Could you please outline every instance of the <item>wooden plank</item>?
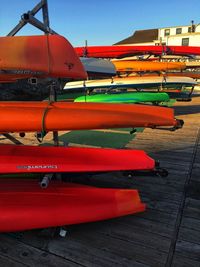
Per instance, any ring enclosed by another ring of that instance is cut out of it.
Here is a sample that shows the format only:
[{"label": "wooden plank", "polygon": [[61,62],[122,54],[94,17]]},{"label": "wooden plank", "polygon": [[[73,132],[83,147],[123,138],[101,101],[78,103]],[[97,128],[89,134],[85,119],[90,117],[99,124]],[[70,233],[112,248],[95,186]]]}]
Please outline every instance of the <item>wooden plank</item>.
[{"label": "wooden plank", "polygon": [[[179,182],[178,184],[174,182],[176,182],[177,175],[173,175],[171,172],[167,177],[161,177],[156,175],[154,176],[146,175],[148,176],[140,176],[136,174],[134,178],[133,176],[133,182],[139,183],[139,181],[142,185],[143,183],[147,184],[154,184],[156,188],[157,185],[161,186],[171,187],[178,191],[183,188],[183,184],[178,180]],[[183,183],[186,177],[181,176]],[[176,192],[175,190],[174,192]]]},{"label": "wooden plank", "polygon": [[197,168],[193,167],[192,172],[191,180],[198,181],[200,182],[200,173],[199,168]]},{"label": "wooden plank", "polygon": [[200,181],[197,181],[191,180],[188,185],[187,188],[187,192],[186,196],[190,198],[196,199],[200,200]]},{"label": "wooden plank", "polygon": [[[131,216],[126,216],[114,219],[113,220],[114,223],[119,223],[126,227],[126,225],[131,226],[137,231],[137,229],[139,229],[146,232],[155,233],[155,234],[167,237],[171,237],[171,236],[173,232],[173,224],[169,225],[171,224],[162,223],[141,217],[140,216],[130,215]],[[144,212],[145,214],[147,213],[145,212]],[[149,210],[148,213],[150,212]]]},{"label": "wooden plank", "polygon": [[146,229],[142,229],[138,227],[137,228],[132,225],[127,225],[129,224],[124,225],[113,220],[114,221],[109,221],[98,223],[86,225],[83,226],[83,230],[84,228],[86,233],[89,230],[93,232],[105,235],[105,236],[114,238],[126,241],[132,243],[132,247],[136,244],[147,247],[152,248],[159,251],[168,252],[170,244],[170,239],[164,236],[158,235],[157,234],[146,231]]},{"label": "wooden plank", "polygon": [[141,185],[141,187],[149,187],[149,189],[148,191],[154,192],[154,191],[158,192],[157,191],[165,193],[165,192],[169,194],[170,195],[176,194],[177,195],[181,195],[183,188],[183,184],[177,184],[172,181],[168,181],[168,177],[162,177],[140,176],[142,177],[133,178],[133,184],[138,186]]},{"label": "wooden plank", "polygon": [[[124,266],[149,267],[148,265],[144,264],[138,262],[133,259],[127,259],[103,250],[99,250],[99,248],[95,248],[91,247],[89,243],[82,244],[79,242],[79,238],[82,234],[82,231],[90,234],[90,226],[93,224],[88,224],[88,225],[89,229],[86,230],[84,225],[69,226],[67,235],[64,239],[54,235],[55,231],[54,229],[49,229],[42,231],[39,230],[16,233],[17,239],[21,241],[21,243],[40,249],[55,256],[61,257],[66,260],[66,266],[71,266],[67,261],[71,261],[74,266],[101,266],[110,267],[114,265],[117,266]],[[59,248],[59,252],[55,251],[51,252],[48,251],[48,243],[51,243],[55,241]],[[78,238],[73,238],[73,232],[76,232],[77,230],[79,231]],[[55,266],[60,266],[58,261],[55,259]],[[65,248],[64,254],[60,253],[62,249],[62,247]],[[46,244],[43,242],[46,241]]]},{"label": "wooden plank", "polygon": [[79,265],[56,256],[39,249],[35,248],[35,247],[24,244],[15,239],[5,235],[1,235],[0,238],[0,255],[6,257],[14,261],[25,264],[29,266],[55,266],[55,261],[57,264],[57,266],[63,266],[78,267]]},{"label": "wooden plank", "polygon": [[179,172],[180,170],[180,172],[183,171],[186,173],[189,171],[189,167],[190,167],[188,163],[186,166],[180,165],[177,163],[171,163],[166,161],[162,161],[162,168],[166,168],[169,172],[169,174],[175,170]]},{"label": "wooden plank", "polygon": [[182,256],[193,260],[196,261],[200,262],[200,245],[198,244],[180,240],[182,241],[177,241],[175,255]]},{"label": "wooden plank", "polygon": [[192,153],[190,152],[185,151],[184,155],[182,152],[176,151],[173,150],[173,152],[169,150],[170,151],[161,151],[158,153],[159,152],[154,152],[153,156],[154,155],[166,156],[164,155],[166,155],[174,157],[179,159],[179,160],[183,157],[185,159],[191,160],[190,159],[192,155]]},{"label": "wooden plank", "polygon": [[179,231],[178,241],[182,240],[198,244],[200,245],[200,231],[198,230],[191,229],[187,227],[188,228],[184,227],[181,227]]},{"label": "wooden plank", "polygon": [[175,254],[174,259],[173,257],[172,267],[200,267],[200,262],[198,261],[194,261],[196,260],[189,259],[181,255],[182,256],[179,256]]},{"label": "wooden plank", "polygon": [[11,259],[8,257],[7,257],[0,255],[0,266],[11,267],[20,267],[29,266],[21,262],[15,261]]},{"label": "wooden plank", "polygon": [[197,232],[200,228],[200,219],[197,219],[183,216],[181,224],[181,227],[183,227],[195,230],[197,230]]},{"label": "wooden plank", "polygon": [[[91,261],[95,261],[94,265],[99,262],[99,259],[104,262],[107,261],[118,262],[118,264],[124,266],[123,264],[128,260],[129,266],[135,266],[137,267],[136,262],[142,263],[148,266],[149,265],[157,267],[162,267],[166,259],[166,253],[158,251],[145,246],[142,246],[128,242],[123,240],[110,237],[94,232],[87,228],[87,232],[82,232],[79,228],[71,234],[70,239],[70,243],[68,240],[67,246],[64,241],[53,240],[49,243],[48,247],[50,252],[63,257],[70,256],[76,259],[79,263],[91,266]],[[104,267],[104,264],[99,265]]]},{"label": "wooden plank", "polygon": [[164,201],[161,199],[158,200],[149,198],[147,196],[143,196],[142,198],[143,200],[147,205],[147,210],[148,208],[152,209],[165,212],[167,213],[171,213],[176,215],[178,211],[178,206],[179,206],[178,204],[176,205],[173,203],[168,202],[170,201]]},{"label": "wooden plank", "polygon": [[153,209],[152,210],[149,206],[146,212],[135,214],[135,218],[136,217],[147,219],[154,222],[158,222],[159,224],[163,225],[165,224],[168,228],[168,226],[170,227],[174,226],[176,219],[176,214],[172,213],[168,213],[161,211]]},{"label": "wooden plank", "polygon": [[[151,156],[155,159],[157,159],[161,161],[165,161],[164,160],[171,163],[172,162],[173,164],[175,160],[176,161],[178,165],[184,165],[185,163],[188,164],[190,163],[190,160],[192,153],[190,153],[190,156],[186,155],[180,155],[183,153],[176,152],[178,153],[174,154],[170,151],[171,152],[166,151],[166,153],[151,153]],[[187,154],[189,154],[188,152]]]},{"label": "wooden plank", "polygon": [[[169,206],[176,210],[179,204],[179,196],[173,195],[175,196],[166,193],[160,192],[148,192],[148,186],[146,191],[138,186],[137,185],[137,189],[139,189],[140,195],[143,201],[150,201],[154,202],[155,201],[157,202],[162,201],[164,203],[169,204]],[[146,202],[147,204],[151,202],[147,202]],[[165,212],[167,212],[166,209]]]},{"label": "wooden plank", "polygon": [[189,217],[193,218],[200,219],[200,201],[195,199],[189,198],[187,198],[186,201],[184,209],[184,211],[183,215]]}]

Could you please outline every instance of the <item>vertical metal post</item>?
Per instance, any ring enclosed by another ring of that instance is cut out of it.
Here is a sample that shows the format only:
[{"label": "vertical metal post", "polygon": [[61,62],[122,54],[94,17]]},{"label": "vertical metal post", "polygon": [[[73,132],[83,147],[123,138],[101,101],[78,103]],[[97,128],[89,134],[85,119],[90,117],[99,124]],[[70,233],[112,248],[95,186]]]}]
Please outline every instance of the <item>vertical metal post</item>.
[{"label": "vertical metal post", "polygon": [[[57,101],[56,91],[54,82],[50,87],[50,93],[49,98],[50,102],[54,102]],[[55,146],[59,146],[58,131],[53,131],[53,138],[54,144]]]},{"label": "vertical metal post", "polygon": [[43,0],[42,12],[43,16],[43,22],[46,28],[49,28],[50,26],[49,20],[48,9],[48,5],[47,0]]}]

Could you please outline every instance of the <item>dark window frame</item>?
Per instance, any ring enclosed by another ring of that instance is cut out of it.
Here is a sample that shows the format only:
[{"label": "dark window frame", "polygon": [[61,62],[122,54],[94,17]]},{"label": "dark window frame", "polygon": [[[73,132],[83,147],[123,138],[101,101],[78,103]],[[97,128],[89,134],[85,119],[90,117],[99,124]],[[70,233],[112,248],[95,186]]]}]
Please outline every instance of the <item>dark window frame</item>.
[{"label": "dark window frame", "polygon": [[182,28],[178,27],[180,28],[176,28],[176,34],[182,34]]},{"label": "dark window frame", "polygon": [[[182,38],[182,46],[189,46],[189,38],[188,37],[186,38]],[[185,44],[185,42],[186,42],[186,43]]]},{"label": "dark window frame", "polygon": [[165,29],[164,32],[164,36],[169,36],[170,34],[170,29]]}]

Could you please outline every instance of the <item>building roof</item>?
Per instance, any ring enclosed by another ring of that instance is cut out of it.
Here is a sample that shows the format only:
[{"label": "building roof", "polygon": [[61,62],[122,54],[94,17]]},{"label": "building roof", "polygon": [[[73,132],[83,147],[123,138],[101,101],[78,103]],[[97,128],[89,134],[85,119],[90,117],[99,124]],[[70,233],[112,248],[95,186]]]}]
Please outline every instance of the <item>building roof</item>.
[{"label": "building roof", "polygon": [[153,42],[153,40],[157,40],[158,38],[158,29],[149,29],[145,30],[141,30],[135,31],[133,35],[114,44],[114,45],[131,44],[138,43],[142,43]]}]

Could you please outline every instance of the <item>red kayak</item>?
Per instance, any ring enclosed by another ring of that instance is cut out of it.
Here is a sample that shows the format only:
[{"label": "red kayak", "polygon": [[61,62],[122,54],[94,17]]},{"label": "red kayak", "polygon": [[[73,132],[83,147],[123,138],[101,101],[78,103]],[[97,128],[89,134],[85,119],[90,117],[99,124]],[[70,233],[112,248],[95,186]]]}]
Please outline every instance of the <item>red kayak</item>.
[{"label": "red kayak", "polygon": [[80,57],[84,56],[98,58],[119,58],[136,55],[143,54],[149,54],[160,55],[164,54],[171,55],[200,55],[200,47],[182,46],[129,46],[125,46],[115,45],[113,46],[95,46],[81,47],[77,47],[75,48],[76,52]]},{"label": "red kayak", "polygon": [[11,180],[2,179],[0,182],[0,232],[20,231],[39,228],[53,227],[98,221],[117,217],[144,211],[146,206],[141,201],[137,190],[129,189],[112,189],[98,188],[77,184],[67,183],[56,181],[52,181],[47,189],[40,188],[36,180],[31,180],[15,179]]},{"label": "red kayak", "polygon": [[155,161],[147,155],[144,151],[127,149],[92,148],[76,147],[64,147],[42,146],[30,146],[8,145],[0,145],[0,174],[15,173],[47,173],[70,172],[98,172],[140,170],[154,170],[155,166]]},{"label": "red kayak", "polygon": [[43,78],[49,77],[60,78],[68,78],[69,80],[86,79],[87,75],[80,60],[71,44],[63,37],[59,35],[41,35],[39,36],[22,36],[0,37],[0,82],[14,82],[19,79],[23,79],[32,77]]}]

